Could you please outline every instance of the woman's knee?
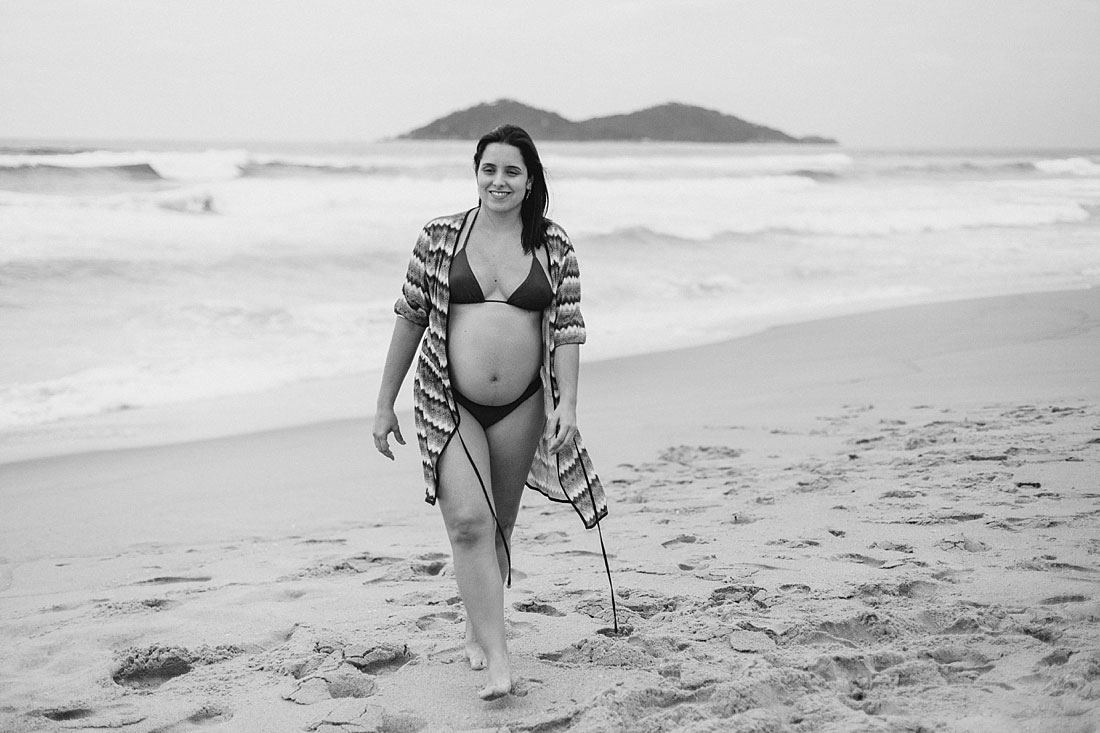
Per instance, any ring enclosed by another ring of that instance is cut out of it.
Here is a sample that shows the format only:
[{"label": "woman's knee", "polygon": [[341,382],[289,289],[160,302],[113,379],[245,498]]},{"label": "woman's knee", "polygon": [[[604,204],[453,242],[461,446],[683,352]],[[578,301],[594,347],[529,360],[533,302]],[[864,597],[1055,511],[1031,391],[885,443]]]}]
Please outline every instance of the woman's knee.
[{"label": "woman's knee", "polygon": [[486,542],[492,542],[496,532],[496,525],[491,515],[484,511],[480,512],[471,511],[450,515],[445,522],[449,538],[452,544],[463,545],[475,545]]}]

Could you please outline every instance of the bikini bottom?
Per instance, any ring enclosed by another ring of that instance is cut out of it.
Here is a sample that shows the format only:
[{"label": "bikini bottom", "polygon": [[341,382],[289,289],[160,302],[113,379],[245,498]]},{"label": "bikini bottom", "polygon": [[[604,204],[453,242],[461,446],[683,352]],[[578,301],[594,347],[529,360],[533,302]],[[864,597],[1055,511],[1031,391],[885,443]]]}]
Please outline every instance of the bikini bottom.
[{"label": "bikini bottom", "polygon": [[536,374],[533,380],[519,397],[511,402],[501,405],[484,405],[473,401],[464,395],[452,384],[452,391],[455,401],[467,410],[479,423],[486,430],[510,414],[540,389],[542,385],[540,376]]}]

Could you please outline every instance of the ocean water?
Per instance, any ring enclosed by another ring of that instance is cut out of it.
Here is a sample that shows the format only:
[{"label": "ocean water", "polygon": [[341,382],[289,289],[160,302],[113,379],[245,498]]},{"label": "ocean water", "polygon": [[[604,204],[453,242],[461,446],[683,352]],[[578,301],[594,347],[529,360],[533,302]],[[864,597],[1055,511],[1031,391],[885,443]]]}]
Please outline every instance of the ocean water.
[{"label": "ocean water", "polygon": [[[380,371],[394,317],[392,309],[418,229],[428,219],[475,205],[470,143],[396,142],[338,145],[151,145],[27,144],[0,142],[0,421],[0,433],[117,411],[260,392],[292,383]],[[1100,151],[872,151],[830,147],[596,143],[540,145],[550,176],[552,216],[571,234],[580,258],[589,343],[582,350],[586,361],[663,350],[725,339],[782,323],[894,305],[998,294],[1100,285]]]}]

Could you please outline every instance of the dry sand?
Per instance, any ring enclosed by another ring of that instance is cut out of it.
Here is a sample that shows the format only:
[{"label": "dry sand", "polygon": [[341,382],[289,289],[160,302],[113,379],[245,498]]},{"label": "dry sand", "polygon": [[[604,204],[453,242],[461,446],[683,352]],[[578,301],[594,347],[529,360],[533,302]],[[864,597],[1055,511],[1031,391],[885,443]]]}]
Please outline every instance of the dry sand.
[{"label": "dry sand", "polygon": [[608,635],[611,606],[596,533],[586,533],[570,508],[527,495],[514,542],[514,587],[505,593],[517,685],[514,695],[489,704],[475,698],[479,676],[461,661],[463,619],[438,511],[423,504],[415,446],[405,446],[394,465],[372,454],[365,418],[190,443],[67,455],[0,465],[0,730],[247,731],[957,731],[1094,731],[1100,722],[1100,289],[905,308],[785,327],[714,346],[585,365],[580,421],[612,502],[604,528],[624,635]]}]

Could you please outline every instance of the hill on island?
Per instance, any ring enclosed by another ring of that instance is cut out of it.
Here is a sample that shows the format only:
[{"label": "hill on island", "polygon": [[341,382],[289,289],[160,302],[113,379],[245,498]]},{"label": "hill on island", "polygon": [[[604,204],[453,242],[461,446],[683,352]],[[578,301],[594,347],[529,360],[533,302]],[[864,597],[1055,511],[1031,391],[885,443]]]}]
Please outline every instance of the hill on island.
[{"label": "hill on island", "polygon": [[476,140],[487,131],[505,122],[521,126],[539,140],[580,141],[656,141],[742,143],[796,143],[835,144],[836,140],[815,136],[798,138],[778,130],[748,122],[735,116],[704,108],[673,102],[630,113],[572,121],[556,113],[529,106],[513,100],[502,99],[495,102],[482,104],[452,113],[400,136],[401,139],[435,140]]}]

